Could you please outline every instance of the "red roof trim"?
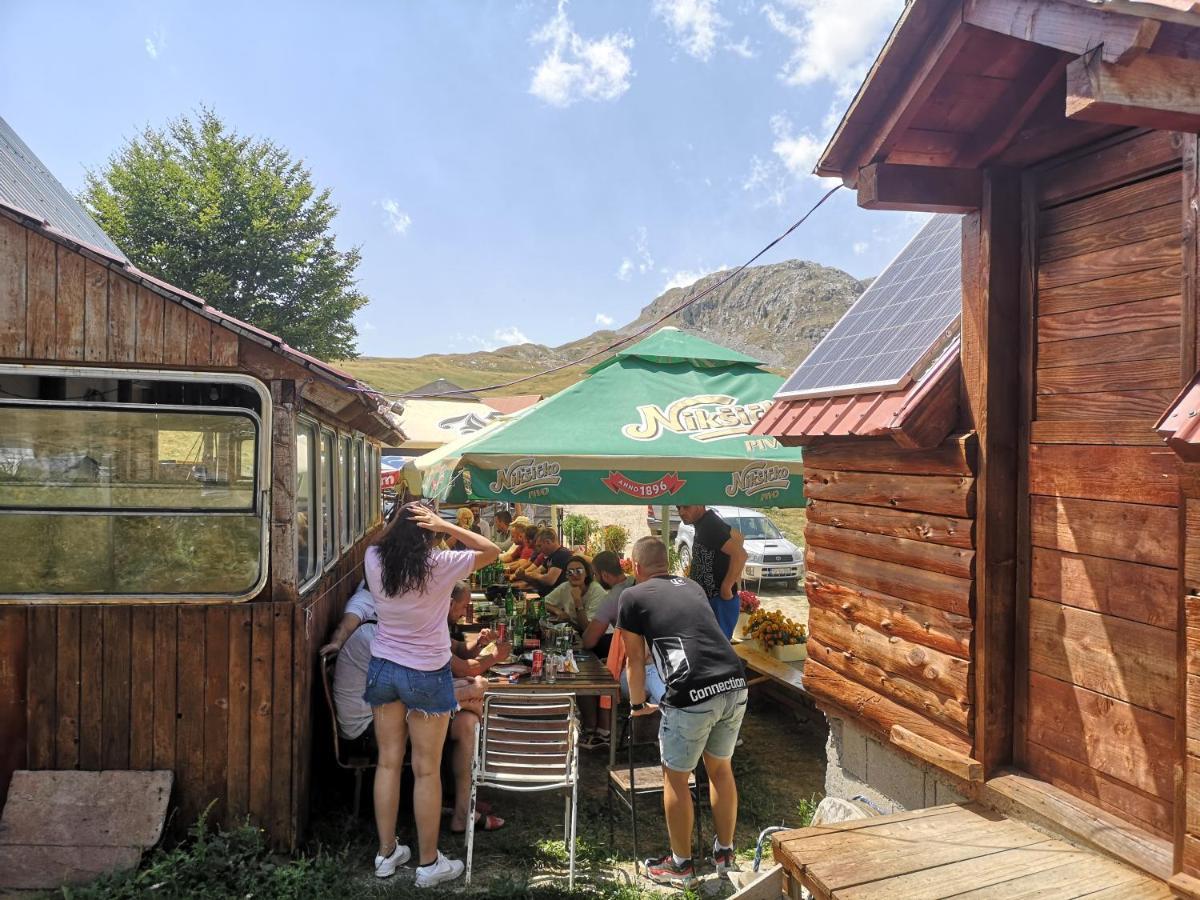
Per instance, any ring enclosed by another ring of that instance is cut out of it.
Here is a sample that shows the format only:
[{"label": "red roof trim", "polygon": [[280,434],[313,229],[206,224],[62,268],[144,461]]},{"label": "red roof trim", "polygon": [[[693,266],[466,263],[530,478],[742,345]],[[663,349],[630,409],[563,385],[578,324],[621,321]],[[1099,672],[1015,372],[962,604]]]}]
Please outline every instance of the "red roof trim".
[{"label": "red roof trim", "polygon": [[957,395],[959,345],[957,339],[926,372],[906,389],[849,394],[794,400],[777,400],[752,430],[752,434],[775,437],[785,444],[801,445],[821,438],[890,436],[907,446],[915,440],[922,445],[943,440],[954,423]]}]

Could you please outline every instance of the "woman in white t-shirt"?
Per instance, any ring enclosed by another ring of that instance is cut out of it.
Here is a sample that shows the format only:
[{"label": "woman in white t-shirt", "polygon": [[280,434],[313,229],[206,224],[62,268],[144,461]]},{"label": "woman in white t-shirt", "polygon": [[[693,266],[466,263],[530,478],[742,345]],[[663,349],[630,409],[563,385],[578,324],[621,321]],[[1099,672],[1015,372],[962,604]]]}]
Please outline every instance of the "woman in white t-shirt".
[{"label": "woman in white t-shirt", "polygon": [[[450,716],[458,708],[450,667],[451,645],[447,617],[454,583],[497,559],[499,549],[481,536],[443,520],[429,503],[415,502],[400,508],[375,544],[366,551],[364,562],[367,585],[376,603],[378,624],[372,644],[364,700],[372,706],[379,754],[374,787],[375,814],[380,848],[375,860],[375,876],[385,879],[412,857],[409,848],[398,843],[395,831],[406,742],[412,742],[412,767],[415,780],[413,802],[419,853],[415,884],[424,888],[457,878],[464,869],[463,862],[446,858],[437,848],[441,806],[440,760]],[[466,550],[437,550],[436,543],[441,534],[457,539]]]}]

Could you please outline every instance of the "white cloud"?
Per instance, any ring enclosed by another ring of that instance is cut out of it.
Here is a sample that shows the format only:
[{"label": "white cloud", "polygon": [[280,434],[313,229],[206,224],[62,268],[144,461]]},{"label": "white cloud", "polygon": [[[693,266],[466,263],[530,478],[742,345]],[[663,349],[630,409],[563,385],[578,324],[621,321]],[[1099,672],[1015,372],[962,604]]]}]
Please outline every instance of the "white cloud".
[{"label": "white cloud", "polygon": [[761,198],[757,205],[762,206],[768,205],[782,206],[785,200],[789,180],[782,166],[775,160],[765,160],[756,155],[751,158],[751,170],[743,182],[742,189],[747,192],[759,195]]},{"label": "white cloud", "polygon": [[377,326],[369,320],[363,320],[360,327],[361,327],[363,331],[372,332],[377,331]]},{"label": "white cloud", "polygon": [[386,198],[377,202],[385,214],[385,222],[395,234],[403,236],[407,233],[412,223],[411,216],[402,210],[394,199]]},{"label": "white cloud", "polygon": [[725,45],[726,50],[744,59],[753,59],[757,57],[757,53],[751,46],[748,37],[744,37],[740,42],[730,42]]},{"label": "white cloud", "polygon": [[806,86],[823,80],[834,84],[842,100],[852,95],[903,7],[904,0],[780,0],[786,10],[768,2],[761,9],[771,27],[792,44],[792,50],[778,76],[790,86]]},{"label": "white cloud", "polygon": [[523,344],[530,343],[529,338],[515,326],[507,326],[507,327],[496,329],[493,333],[493,337],[501,345]]},{"label": "white cloud", "polygon": [[555,16],[529,38],[534,44],[549,44],[546,54],[534,71],[529,90],[533,95],[553,106],[566,107],[580,100],[615,100],[628,90],[633,72],[629,51],[634,45],[634,40],[623,32],[608,34],[591,41],[579,35],[566,15],[566,0],[559,0]]},{"label": "white cloud", "polygon": [[151,60],[157,60],[161,52],[165,51],[166,45],[166,41],[164,32],[160,28],[153,33],[145,37],[144,42],[145,51]]},{"label": "white cloud", "polygon": [[771,149],[792,176],[801,177],[810,175],[819,157],[825,142],[806,131],[795,133],[791,121],[784,115],[774,115],[770,121],[771,129],[776,137]]},{"label": "white cloud", "polygon": [[711,58],[721,32],[729,24],[717,11],[717,0],[654,0],[653,12],[664,21],[672,32],[675,42],[692,57],[705,61]]},{"label": "white cloud", "polygon": [[861,256],[867,252],[870,246],[868,242],[864,241],[859,241],[854,243],[852,248],[854,253]]},{"label": "white cloud", "polygon": [[639,274],[646,274],[654,270],[655,261],[648,248],[648,232],[646,226],[638,226],[633,238],[635,251],[632,257],[624,257],[617,271],[616,276],[620,281],[629,281],[635,272]]},{"label": "white cloud", "polygon": [[711,273],[704,270],[676,270],[667,280],[662,289],[664,293],[674,288],[686,288],[702,278]]},{"label": "white cloud", "polygon": [[595,318],[595,324],[599,325],[605,328],[608,328],[614,324],[614,317],[602,313],[596,313]]}]

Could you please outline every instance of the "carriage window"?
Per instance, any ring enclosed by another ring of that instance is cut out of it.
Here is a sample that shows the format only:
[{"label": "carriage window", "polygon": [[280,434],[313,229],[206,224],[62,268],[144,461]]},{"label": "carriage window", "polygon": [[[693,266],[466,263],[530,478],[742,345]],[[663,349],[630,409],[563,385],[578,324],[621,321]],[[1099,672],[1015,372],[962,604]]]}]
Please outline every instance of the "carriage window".
[{"label": "carriage window", "polygon": [[88,597],[157,596],[249,596],[261,582],[264,572],[265,509],[260,480],[266,447],[259,415],[268,402],[250,380],[175,373],[160,378],[99,369],[83,374],[33,367],[0,367],[0,545],[22,548],[0,567],[0,595]]},{"label": "carriage window", "polygon": [[354,458],[350,463],[354,468],[354,538],[362,538],[362,498],[366,489],[365,468],[362,464],[362,438],[354,438]]},{"label": "carriage window", "polygon": [[352,514],[354,493],[351,460],[351,441],[349,437],[343,435],[339,440],[338,464],[341,492],[341,534],[343,550],[349,549],[352,543]]},{"label": "carriage window", "polygon": [[316,425],[302,421],[297,424],[296,439],[296,486],[297,570],[300,583],[304,584],[311,580],[317,572],[319,555],[317,519],[317,485],[320,477],[316,459]]},{"label": "carriage window", "polygon": [[334,435],[332,431],[322,428],[320,435],[320,468],[321,472],[320,499],[322,546],[322,568],[326,567],[337,555],[337,546],[335,526],[336,508],[336,485],[334,461]]}]

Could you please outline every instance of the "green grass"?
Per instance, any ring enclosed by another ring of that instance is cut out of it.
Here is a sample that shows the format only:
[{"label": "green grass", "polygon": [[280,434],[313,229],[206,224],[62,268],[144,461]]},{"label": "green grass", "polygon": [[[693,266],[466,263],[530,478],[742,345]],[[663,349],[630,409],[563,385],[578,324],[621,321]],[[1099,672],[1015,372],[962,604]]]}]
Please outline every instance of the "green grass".
[{"label": "green grass", "polygon": [[804,538],[804,530],[806,523],[806,508],[772,508],[765,511],[771,519],[780,529],[788,539],[798,546],[803,547],[805,543]]}]

